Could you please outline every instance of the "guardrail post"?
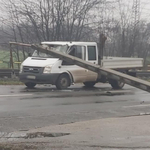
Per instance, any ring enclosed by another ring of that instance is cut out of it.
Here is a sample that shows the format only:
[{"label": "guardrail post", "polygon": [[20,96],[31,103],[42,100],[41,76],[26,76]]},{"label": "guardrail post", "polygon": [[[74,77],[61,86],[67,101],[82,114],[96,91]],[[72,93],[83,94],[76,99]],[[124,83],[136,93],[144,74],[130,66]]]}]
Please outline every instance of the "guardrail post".
[{"label": "guardrail post", "polygon": [[11,78],[15,78],[16,77],[15,74],[14,68],[13,59],[12,48],[12,44],[10,42],[10,67],[12,70],[11,74]]},{"label": "guardrail post", "polygon": [[12,44],[10,42],[10,68],[14,70],[13,59],[12,48]]}]

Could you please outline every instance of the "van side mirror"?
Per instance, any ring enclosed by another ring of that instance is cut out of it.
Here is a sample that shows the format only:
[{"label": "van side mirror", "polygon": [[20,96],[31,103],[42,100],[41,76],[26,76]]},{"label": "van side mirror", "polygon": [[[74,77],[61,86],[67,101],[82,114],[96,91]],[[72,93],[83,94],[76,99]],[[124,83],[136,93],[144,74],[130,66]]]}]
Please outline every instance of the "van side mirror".
[{"label": "van side mirror", "polygon": [[30,51],[28,54],[28,57],[31,57],[32,55]]}]

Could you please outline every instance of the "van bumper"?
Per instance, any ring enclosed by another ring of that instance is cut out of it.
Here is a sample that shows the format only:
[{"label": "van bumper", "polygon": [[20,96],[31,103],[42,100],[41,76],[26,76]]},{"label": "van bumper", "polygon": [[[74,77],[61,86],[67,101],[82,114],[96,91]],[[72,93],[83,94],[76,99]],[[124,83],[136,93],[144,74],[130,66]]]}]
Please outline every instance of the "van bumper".
[{"label": "van bumper", "polygon": [[59,74],[51,73],[53,74],[30,74],[20,73],[19,76],[20,81],[24,83],[30,82],[38,84],[50,84],[55,85],[57,80],[59,76]]}]

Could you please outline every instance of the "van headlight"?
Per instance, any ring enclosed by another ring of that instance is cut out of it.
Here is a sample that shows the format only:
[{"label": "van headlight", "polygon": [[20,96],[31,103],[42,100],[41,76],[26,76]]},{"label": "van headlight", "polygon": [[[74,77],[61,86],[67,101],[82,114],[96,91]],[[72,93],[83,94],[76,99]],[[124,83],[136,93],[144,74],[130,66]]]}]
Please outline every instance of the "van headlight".
[{"label": "van headlight", "polygon": [[19,74],[20,73],[24,72],[23,71],[23,65],[21,63],[20,68]]},{"label": "van headlight", "polygon": [[50,64],[48,67],[47,65],[44,69],[43,73],[46,74],[50,73],[51,71],[52,66]]}]

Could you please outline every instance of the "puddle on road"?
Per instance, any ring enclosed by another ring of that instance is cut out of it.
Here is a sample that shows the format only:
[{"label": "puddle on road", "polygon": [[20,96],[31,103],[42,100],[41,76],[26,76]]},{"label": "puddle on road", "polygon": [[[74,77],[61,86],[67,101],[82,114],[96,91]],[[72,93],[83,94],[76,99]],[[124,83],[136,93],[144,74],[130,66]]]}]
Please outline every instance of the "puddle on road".
[{"label": "puddle on road", "polygon": [[70,135],[70,133],[54,133],[40,132],[37,132],[33,133],[28,133],[25,138],[28,139],[34,138],[38,138],[51,137],[60,137]]},{"label": "puddle on road", "polygon": [[34,132],[32,133],[0,133],[0,139],[20,139],[18,138],[27,139],[39,138],[54,137],[60,137],[70,135],[70,133],[56,133],[42,132]]},{"label": "puddle on road", "polygon": [[88,101],[84,102],[80,101],[81,102],[73,102],[69,103],[71,102],[61,103],[57,105],[65,105],[63,106],[68,105],[74,105],[87,104],[99,104],[108,103],[112,103],[114,101],[92,101],[86,102]]},{"label": "puddle on road", "polygon": [[96,97],[101,96],[118,96],[130,94],[134,94],[130,91],[127,91],[122,90],[118,91],[105,91],[107,92],[101,91],[93,91],[89,92],[83,91],[73,91],[66,93],[66,91],[56,91],[52,93],[49,93],[49,95],[45,94],[47,95],[41,95],[41,94],[40,92],[37,97],[37,93],[36,96],[32,95],[34,96],[27,98],[29,97],[24,97],[19,99],[21,100],[28,99],[34,99],[49,98],[62,98],[77,97],[87,97],[98,96]]},{"label": "puddle on road", "polygon": [[82,88],[82,86],[79,88],[75,88],[73,87],[62,90],[58,90],[54,87],[55,88],[51,87],[41,87],[43,88],[39,87],[36,87],[31,89],[29,88],[25,88],[20,90],[20,92],[53,92],[51,93],[56,92],[62,92],[60,93],[64,92],[62,93],[69,92],[73,92],[77,91],[75,92],[82,91],[80,92],[89,91],[96,91],[94,92],[99,91],[110,91],[111,89],[112,88],[104,87],[105,88],[101,87],[102,88],[96,87],[88,88],[83,86]]}]

